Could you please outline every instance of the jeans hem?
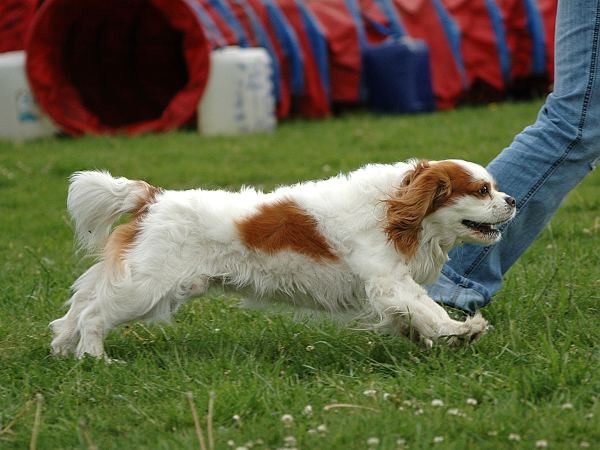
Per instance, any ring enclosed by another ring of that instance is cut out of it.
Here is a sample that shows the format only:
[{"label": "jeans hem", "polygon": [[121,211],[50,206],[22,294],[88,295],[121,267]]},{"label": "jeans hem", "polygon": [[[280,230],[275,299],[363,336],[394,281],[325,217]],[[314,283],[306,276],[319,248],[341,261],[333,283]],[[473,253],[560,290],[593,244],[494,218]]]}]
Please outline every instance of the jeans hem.
[{"label": "jeans hem", "polygon": [[491,301],[491,294],[485,287],[462,276],[447,266],[445,266],[437,282],[427,287],[429,295],[437,302],[472,313],[485,306]]}]

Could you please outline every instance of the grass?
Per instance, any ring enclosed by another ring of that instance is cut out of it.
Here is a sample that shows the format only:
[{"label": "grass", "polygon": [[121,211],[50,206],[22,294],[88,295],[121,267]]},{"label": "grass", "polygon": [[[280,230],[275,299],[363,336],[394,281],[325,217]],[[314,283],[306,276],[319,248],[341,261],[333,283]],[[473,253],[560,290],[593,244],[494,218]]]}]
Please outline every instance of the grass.
[{"label": "grass", "polygon": [[[65,208],[67,178],[75,169],[106,168],[119,175],[145,179],[155,185],[176,188],[204,186],[235,189],[247,183],[271,189],[281,183],[324,177],[374,161],[390,162],[414,156],[436,158],[458,157],[486,164],[523,127],[534,120],[539,103],[521,103],[459,110],[422,116],[379,117],[358,114],[326,121],[285,123],[274,134],[206,139],[188,131],[138,137],[88,137],[77,140],[58,138],[24,144],[0,143],[0,448],[26,449],[34,437],[38,449],[133,448],[164,449],[200,448],[187,395],[191,391],[206,436],[205,418],[210,391],[214,392],[214,437],[217,447],[329,449],[403,448],[396,441],[403,438],[410,449],[470,449],[535,448],[537,440],[545,440],[549,448],[568,449],[600,446],[600,272],[600,175],[593,172],[568,198],[545,232],[508,273],[504,289],[484,312],[496,329],[474,346],[452,350],[443,346],[425,352],[406,340],[340,328],[330,322],[295,322],[286,315],[268,315],[236,309],[234,299],[222,296],[187,304],[169,326],[148,326],[138,323],[115,330],[107,340],[107,352],[124,363],[110,365],[90,359],[50,358],[48,322],[62,314],[71,282],[91,263],[74,255],[72,231]],[[280,418],[287,413],[295,419],[287,426]],[[312,405],[313,415],[302,414],[306,405]],[[36,407],[40,421],[34,431]]]}]

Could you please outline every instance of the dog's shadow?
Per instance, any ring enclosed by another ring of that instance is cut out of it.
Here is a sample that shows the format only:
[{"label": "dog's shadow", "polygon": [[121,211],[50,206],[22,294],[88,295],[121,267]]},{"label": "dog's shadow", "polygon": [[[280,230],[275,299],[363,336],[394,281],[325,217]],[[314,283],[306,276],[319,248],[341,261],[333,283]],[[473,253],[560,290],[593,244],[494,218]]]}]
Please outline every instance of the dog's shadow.
[{"label": "dog's shadow", "polygon": [[114,331],[106,340],[106,351],[110,358],[126,362],[139,358],[152,359],[158,367],[169,368],[175,365],[204,364],[235,368],[249,365],[254,366],[277,367],[299,377],[309,376],[317,372],[340,373],[352,373],[357,370],[393,374],[399,369],[403,370],[424,359],[435,358],[440,351],[445,352],[447,348],[427,350],[404,337],[382,335],[376,332],[349,328],[329,320],[295,320],[290,314],[271,314],[253,311],[239,310],[230,302],[218,305],[201,302],[194,302],[177,315],[172,324],[147,326],[141,323],[134,323]]}]

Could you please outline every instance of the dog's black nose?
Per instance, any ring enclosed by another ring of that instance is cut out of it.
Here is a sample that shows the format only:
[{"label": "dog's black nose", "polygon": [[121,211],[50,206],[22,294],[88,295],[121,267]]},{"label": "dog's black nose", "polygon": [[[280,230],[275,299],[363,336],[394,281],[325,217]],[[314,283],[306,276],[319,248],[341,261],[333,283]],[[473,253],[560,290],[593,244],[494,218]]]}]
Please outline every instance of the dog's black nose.
[{"label": "dog's black nose", "polygon": [[509,205],[514,208],[515,206],[516,208],[516,201],[513,197],[509,196],[507,196],[506,195],[505,200],[508,204]]}]

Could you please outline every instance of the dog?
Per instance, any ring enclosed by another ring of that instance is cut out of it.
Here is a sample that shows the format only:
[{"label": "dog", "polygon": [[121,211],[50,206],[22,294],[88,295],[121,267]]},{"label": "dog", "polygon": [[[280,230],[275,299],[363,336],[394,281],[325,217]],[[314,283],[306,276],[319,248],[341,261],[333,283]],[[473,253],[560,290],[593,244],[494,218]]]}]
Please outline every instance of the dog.
[{"label": "dog", "polygon": [[[104,171],[81,171],[71,175],[67,203],[79,245],[98,260],[73,283],[68,313],[50,324],[53,331],[52,353],[58,355],[105,357],[103,341],[108,332],[120,324],[135,320],[168,320],[187,299],[202,296],[214,285],[221,285],[241,293],[250,306],[288,305],[293,309],[325,312],[334,317],[349,316],[388,333],[411,336],[428,347],[441,338],[468,343],[484,334],[489,324],[479,313],[462,321],[452,319],[444,308],[430,298],[422,286],[436,281],[450,249],[462,243],[493,244],[502,237],[498,226],[511,220],[516,214],[516,200],[497,189],[492,176],[480,165],[460,160],[411,160],[394,164],[370,164],[348,174],[281,187],[267,194],[246,186],[238,192],[197,189],[181,191],[164,190],[140,181],[116,178]],[[124,213],[130,213],[130,221],[111,228]]]}]

